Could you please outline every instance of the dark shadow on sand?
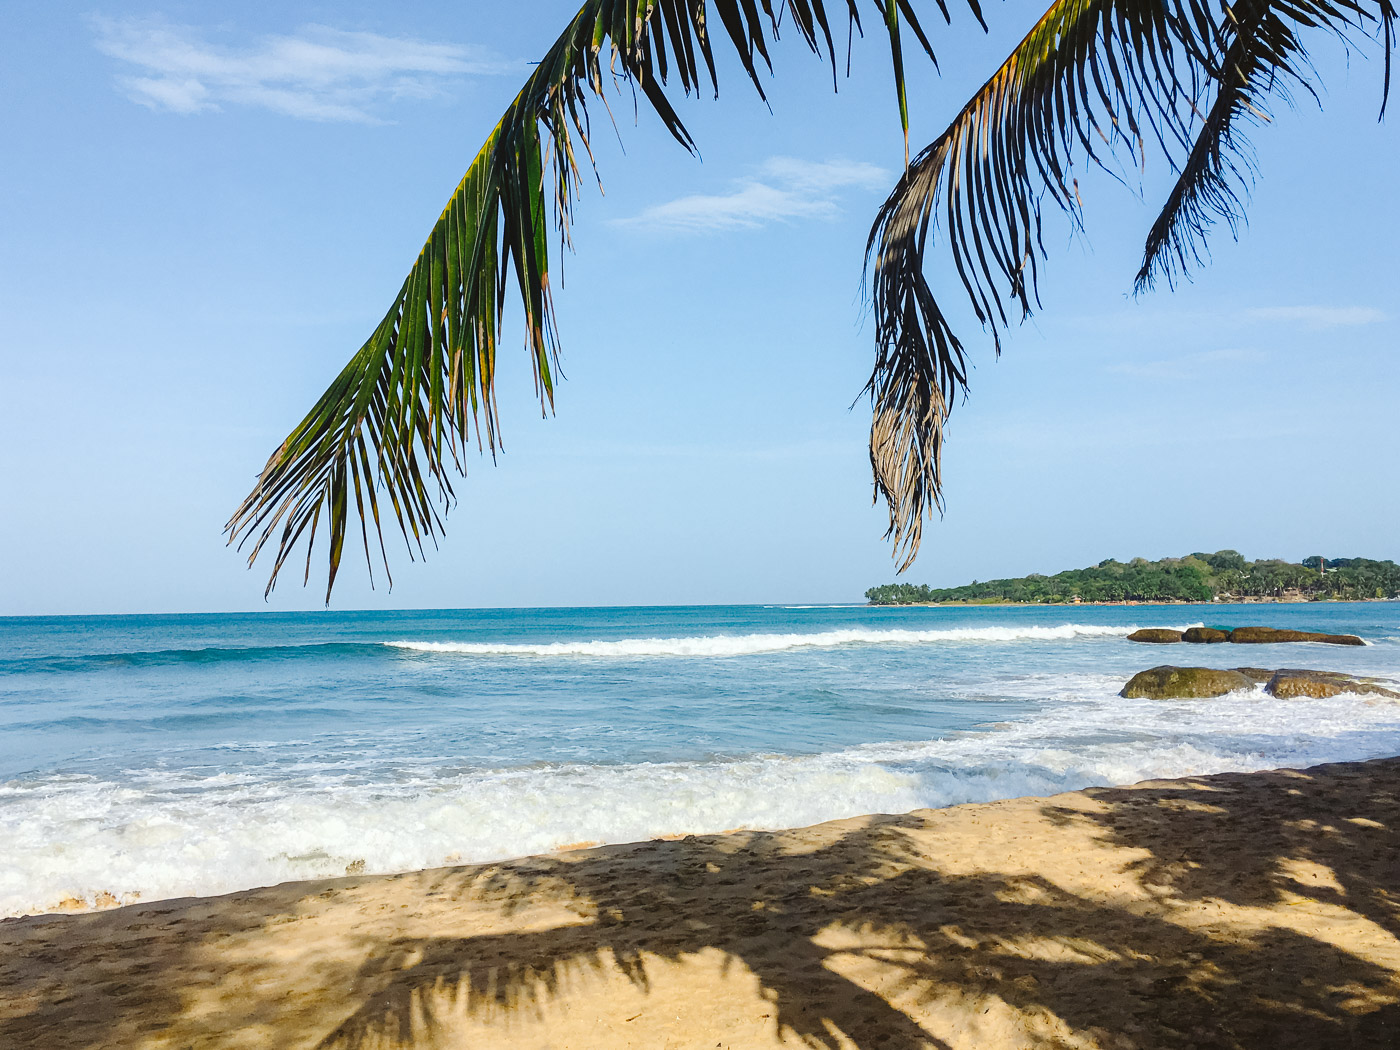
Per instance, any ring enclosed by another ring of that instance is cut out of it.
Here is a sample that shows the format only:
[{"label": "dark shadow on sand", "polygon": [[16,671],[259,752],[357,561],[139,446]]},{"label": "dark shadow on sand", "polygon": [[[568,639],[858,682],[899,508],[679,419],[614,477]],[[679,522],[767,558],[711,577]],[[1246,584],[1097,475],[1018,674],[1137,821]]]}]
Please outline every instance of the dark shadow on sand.
[{"label": "dark shadow on sand", "polygon": [[[928,814],[873,818],[809,851],[793,851],[790,837],[757,833],[642,844],[424,875],[424,895],[509,910],[518,902],[557,900],[576,910],[578,925],[469,937],[402,937],[372,945],[362,965],[328,958],[326,981],[348,992],[349,1010],[334,1024],[311,1030],[272,988],[263,1000],[228,1002],[198,1022],[181,1016],[183,998],[160,979],[190,959],[141,955],[139,909],[46,921],[42,938],[16,942],[0,933],[6,951],[45,952],[45,980],[6,985],[7,960],[0,958],[0,1047],[85,1048],[132,1046],[138,1033],[133,1004],[144,988],[143,1018],[169,1010],[169,1024],[212,1038],[265,1022],[288,1034],[286,1045],[341,1050],[411,1044],[451,1021],[434,1003],[477,1013],[530,1015],[549,1008],[581,974],[620,975],[645,994],[658,964],[715,950],[756,977],[781,1033],[809,1047],[945,1048],[914,1019],[921,1007],[1012,1007],[1044,1019],[1037,1046],[1067,1046],[1063,1033],[1110,1050],[1319,1050],[1400,1048],[1400,973],[1294,926],[1267,924],[1248,930],[1169,921],[1173,905],[1207,902],[1254,908],[1313,902],[1345,908],[1394,937],[1400,930],[1400,758],[1293,773],[1210,777],[1149,787],[1089,791],[1101,812],[1047,802],[1040,811],[1053,822],[1080,827],[1100,846],[1136,850],[1127,872],[1149,891],[1137,902],[1083,897],[1042,876],[998,870],[951,874],[917,840]],[[170,902],[149,908],[150,921],[189,921],[188,953],[216,947],[220,931]],[[1296,803],[1306,798],[1332,815],[1325,821],[1300,821]],[[652,876],[645,880],[620,878],[643,858]],[[288,915],[301,889],[286,893]]]}]

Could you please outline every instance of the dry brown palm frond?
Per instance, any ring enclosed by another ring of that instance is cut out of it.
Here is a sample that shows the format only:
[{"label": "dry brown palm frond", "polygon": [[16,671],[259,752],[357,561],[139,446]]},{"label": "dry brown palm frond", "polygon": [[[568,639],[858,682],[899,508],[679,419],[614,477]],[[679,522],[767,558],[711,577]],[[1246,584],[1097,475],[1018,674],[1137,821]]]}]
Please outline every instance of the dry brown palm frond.
[{"label": "dry brown palm frond", "polygon": [[[925,516],[941,510],[941,453],[948,410],[967,389],[967,355],[925,273],[930,236],[939,229],[972,310],[1000,352],[1000,331],[1038,307],[1036,288],[1045,200],[1079,226],[1082,208],[1074,164],[1103,167],[1114,150],[1136,156],[1150,147],[1164,152],[1180,176],[1149,236],[1137,285],[1142,288],[1198,259],[1205,234],[1217,220],[1236,228],[1248,184],[1246,147],[1237,130],[1241,121],[1263,117],[1270,97],[1286,97],[1290,86],[1310,91],[1312,73],[1301,37],[1312,31],[1346,39],[1358,30],[1379,25],[1384,37],[1387,93],[1395,11],[1390,0],[1247,0],[1231,6],[1212,0],[1057,0],[938,138],[916,156],[878,213],[866,246],[877,341],[876,362],[867,386],[873,406],[870,452],[877,493],[889,507],[889,529],[902,572],[917,554]],[[1203,118],[1197,116],[1206,97],[1212,98]]]}]

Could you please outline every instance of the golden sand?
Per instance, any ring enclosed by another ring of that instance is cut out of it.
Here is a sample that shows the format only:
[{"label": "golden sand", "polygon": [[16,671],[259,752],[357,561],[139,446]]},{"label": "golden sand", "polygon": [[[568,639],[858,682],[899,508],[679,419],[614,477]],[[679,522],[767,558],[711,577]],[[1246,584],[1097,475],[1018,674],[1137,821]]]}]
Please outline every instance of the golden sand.
[{"label": "golden sand", "polygon": [[145,903],[93,914],[43,916],[0,922],[0,1048],[26,1048],[555,1048],[1075,1048],[1400,1048],[1400,758],[1262,774],[1232,774],[837,822],[775,833],[741,833],[588,849],[506,863],[285,885],[213,898]]}]

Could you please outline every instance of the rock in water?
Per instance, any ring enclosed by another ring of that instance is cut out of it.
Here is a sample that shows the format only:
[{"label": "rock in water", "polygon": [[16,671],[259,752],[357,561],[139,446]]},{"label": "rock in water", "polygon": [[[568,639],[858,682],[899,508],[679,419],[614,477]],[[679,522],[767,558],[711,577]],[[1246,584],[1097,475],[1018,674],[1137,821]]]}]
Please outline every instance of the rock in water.
[{"label": "rock in water", "polygon": [[1170,629],[1147,628],[1138,630],[1127,636],[1127,640],[1135,642],[1162,643],[1171,643],[1180,642],[1184,639],[1182,632]]},{"label": "rock in water", "polygon": [[1131,698],[1167,699],[1176,698],[1206,698],[1220,696],[1236,690],[1253,688],[1255,683],[1250,677],[1237,671],[1208,668],[1164,665],[1137,673],[1120,692],[1120,696]]},{"label": "rock in water", "polygon": [[1400,700],[1400,693],[1381,687],[1372,680],[1360,679],[1342,673],[1291,669],[1277,671],[1265,686],[1265,690],[1269,695],[1282,699],[1291,699],[1303,697],[1322,699],[1332,697],[1342,693],[1374,694]]},{"label": "rock in water", "polygon": [[1225,631],[1209,627],[1193,627],[1186,630],[1182,636],[1183,641],[1191,643],[1220,643],[1230,640],[1230,634]]},{"label": "rock in water", "polygon": [[1250,643],[1319,642],[1331,644],[1360,646],[1366,644],[1360,637],[1352,635],[1337,635],[1260,627],[1239,627],[1230,631],[1228,641],[1235,643]]}]

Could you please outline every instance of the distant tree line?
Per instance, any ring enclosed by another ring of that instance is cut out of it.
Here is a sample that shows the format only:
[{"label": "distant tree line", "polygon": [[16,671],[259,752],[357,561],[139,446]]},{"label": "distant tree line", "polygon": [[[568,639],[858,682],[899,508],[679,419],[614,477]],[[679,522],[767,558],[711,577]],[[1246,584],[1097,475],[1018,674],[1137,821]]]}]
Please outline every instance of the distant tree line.
[{"label": "distant tree line", "polygon": [[1400,597],[1400,566],[1389,560],[1310,557],[1297,564],[1278,559],[1247,560],[1236,550],[1223,550],[1213,554],[1199,553],[1156,561],[1137,558],[1125,563],[1110,558],[1093,567],[1062,572],[1053,576],[1034,574],[1022,578],[985,581],[948,589],[897,582],[867,589],[866,599],[877,606],[936,602],[1004,602],[1053,603],[1072,601],[1146,601],[1179,600],[1203,601],[1235,597],[1281,597],[1288,593],[1315,600]]}]

